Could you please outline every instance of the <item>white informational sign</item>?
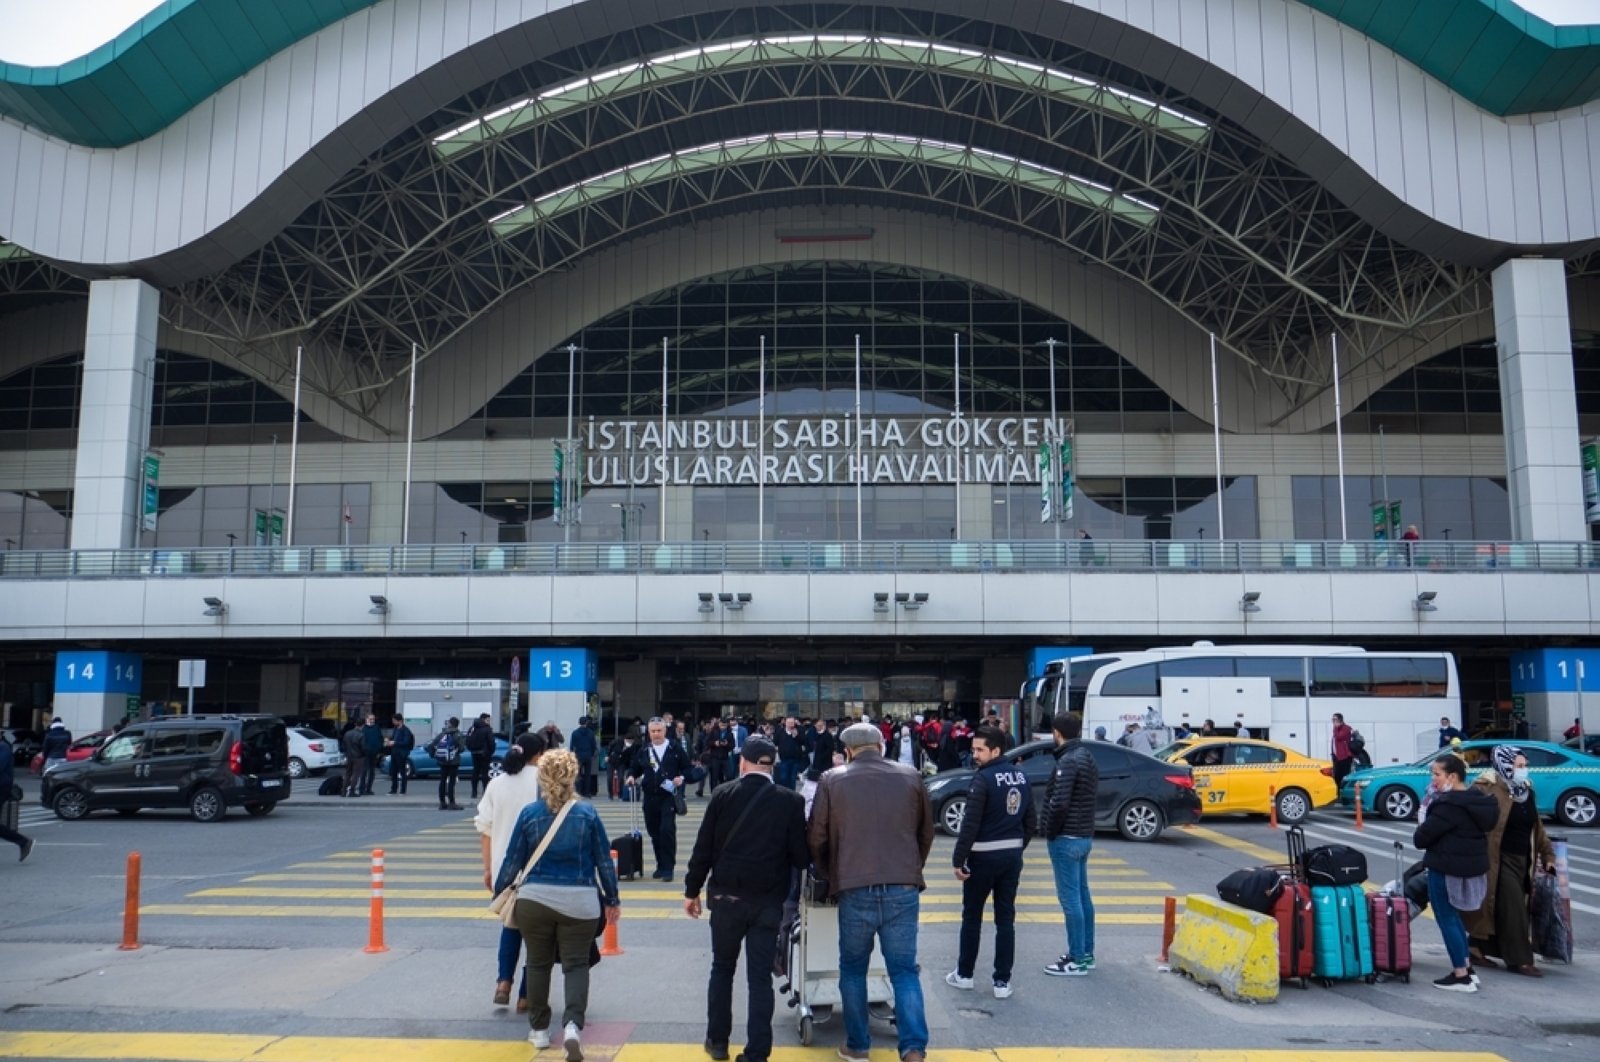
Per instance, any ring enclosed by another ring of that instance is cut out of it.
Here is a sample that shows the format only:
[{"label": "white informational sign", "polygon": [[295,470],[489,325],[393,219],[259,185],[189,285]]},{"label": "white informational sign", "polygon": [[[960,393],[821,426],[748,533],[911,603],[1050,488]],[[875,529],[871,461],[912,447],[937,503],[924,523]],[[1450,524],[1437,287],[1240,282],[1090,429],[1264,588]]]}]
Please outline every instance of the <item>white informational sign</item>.
[{"label": "white informational sign", "polygon": [[206,684],[206,660],[180,660],[178,674],[178,684],[180,688],[203,688]]},{"label": "white informational sign", "polygon": [[396,687],[400,690],[489,690],[501,688],[503,684],[502,680],[494,679],[413,679],[411,680],[399,680]]}]

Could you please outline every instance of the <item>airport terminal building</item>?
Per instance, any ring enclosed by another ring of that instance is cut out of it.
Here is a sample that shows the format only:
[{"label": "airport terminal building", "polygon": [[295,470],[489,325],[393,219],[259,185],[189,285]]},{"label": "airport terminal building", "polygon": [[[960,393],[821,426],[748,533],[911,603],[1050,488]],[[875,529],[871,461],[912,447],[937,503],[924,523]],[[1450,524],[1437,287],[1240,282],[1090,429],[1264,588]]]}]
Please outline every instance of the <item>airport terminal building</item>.
[{"label": "airport terminal building", "polygon": [[0,64],[0,703],[20,727],[56,702],[60,654],[109,652],[140,663],[130,701],[179,702],[178,661],[208,660],[201,710],[308,712],[391,707],[403,679],[500,679],[531,649],[592,653],[599,702],[624,714],[908,714],[1014,696],[1038,647],[1134,648],[1206,638],[1455,650],[1469,719],[1487,724],[1511,708],[1514,653],[1586,643],[1600,628],[1600,485],[1600,232],[1600,26],[1552,25],[1503,0],[915,0],[911,4],[596,0],[199,0],[163,7],[89,56],[52,69]]}]

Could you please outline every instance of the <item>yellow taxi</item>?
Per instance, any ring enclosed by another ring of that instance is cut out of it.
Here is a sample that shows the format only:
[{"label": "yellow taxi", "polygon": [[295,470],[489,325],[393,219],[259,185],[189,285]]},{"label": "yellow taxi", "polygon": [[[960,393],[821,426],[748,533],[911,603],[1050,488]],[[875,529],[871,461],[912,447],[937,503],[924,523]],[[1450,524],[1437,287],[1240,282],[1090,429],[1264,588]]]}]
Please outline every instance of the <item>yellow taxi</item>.
[{"label": "yellow taxi", "polygon": [[1190,737],[1170,744],[1154,753],[1159,759],[1189,765],[1204,814],[1253,813],[1268,814],[1275,800],[1279,822],[1292,825],[1303,820],[1311,810],[1335,803],[1338,793],[1329,761],[1315,760],[1287,747],[1265,741],[1228,737]]}]

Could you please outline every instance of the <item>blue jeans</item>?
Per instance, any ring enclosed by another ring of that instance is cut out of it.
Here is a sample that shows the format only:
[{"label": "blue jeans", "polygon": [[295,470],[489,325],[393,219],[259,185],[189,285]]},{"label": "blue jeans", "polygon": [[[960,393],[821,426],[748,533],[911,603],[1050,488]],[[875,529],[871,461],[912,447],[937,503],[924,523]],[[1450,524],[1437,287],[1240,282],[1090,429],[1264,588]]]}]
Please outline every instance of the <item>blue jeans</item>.
[{"label": "blue jeans", "polygon": [[1087,868],[1093,840],[1086,838],[1058,837],[1048,841],[1048,849],[1053,867],[1057,897],[1065,915],[1067,942],[1066,954],[1072,961],[1080,962],[1094,954],[1095,933],[1094,910],[1089,888]]},{"label": "blue jeans", "polygon": [[1430,869],[1427,873],[1429,899],[1453,969],[1465,969],[1469,963],[1469,948],[1468,935],[1460,914],[1450,903],[1446,881],[1446,875],[1439,871]]},{"label": "blue jeans", "polygon": [[876,936],[894,992],[899,1055],[927,1049],[928,1033],[916,954],[920,903],[918,888],[908,885],[874,885],[843,891],[838,899],[840,983],[847,1046],[852,1052],[867,1053],[871,1044],[866,986],[866,974]]},{"label": "blue jeans", "polygon": [[[503,926],[498,949],[498,972],[497,981],[510,982],[515,979],[516,969],[522,946],[522,938],[519,929]],[[524,966],[521,981],[521,986],[517,998],[526,998],[527,971]]]}]

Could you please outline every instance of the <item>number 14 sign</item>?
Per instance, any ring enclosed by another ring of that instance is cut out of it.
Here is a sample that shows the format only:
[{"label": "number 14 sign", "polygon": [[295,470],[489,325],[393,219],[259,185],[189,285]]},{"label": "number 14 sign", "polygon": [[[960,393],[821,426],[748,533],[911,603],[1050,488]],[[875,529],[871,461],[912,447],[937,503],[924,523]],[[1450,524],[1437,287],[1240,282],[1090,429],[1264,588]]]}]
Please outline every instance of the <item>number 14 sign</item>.
[{"label": "number 14 sign", "polygon": [[555,692],[568,691],[592,693],[597,690],[598,663],[597,655],[593,650],[572,648],[534,648],[529,651],[528,677],[527,685],[530,692]]},{"label": "number 14 sign", "polygon": [[97,651],[72,651],[57,653],[55,681],[55,693],[104,693],[137,694],[141,693],[142,657],[132,654]]}]

